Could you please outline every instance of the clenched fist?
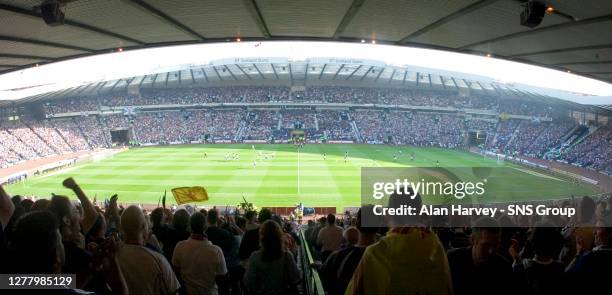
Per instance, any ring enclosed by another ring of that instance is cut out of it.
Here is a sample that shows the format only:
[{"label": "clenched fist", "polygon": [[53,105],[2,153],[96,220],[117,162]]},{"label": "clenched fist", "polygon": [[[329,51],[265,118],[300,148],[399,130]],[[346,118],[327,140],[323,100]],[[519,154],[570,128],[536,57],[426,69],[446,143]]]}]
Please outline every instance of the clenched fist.
[{"label": "clenched fist", "polygon": [[75,180],[71,177],[70,177],[66,179],[62,182],[63,186],[69,189],[75,190],[74,189],[79,186],[78,185]]}]

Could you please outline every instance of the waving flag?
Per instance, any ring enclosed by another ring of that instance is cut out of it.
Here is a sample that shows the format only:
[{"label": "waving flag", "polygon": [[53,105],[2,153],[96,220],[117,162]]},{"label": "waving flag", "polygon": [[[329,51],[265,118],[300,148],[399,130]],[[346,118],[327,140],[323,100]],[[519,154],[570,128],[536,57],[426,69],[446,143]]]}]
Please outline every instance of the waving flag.
[{"label": "waving flag", "polygon": [[178,205],[186,203],[206,201],[208,200],[208,196],[207,192],[205,188],[200,186],[196,186],[192,187],[181,187],[172,189],[171,191]]}]

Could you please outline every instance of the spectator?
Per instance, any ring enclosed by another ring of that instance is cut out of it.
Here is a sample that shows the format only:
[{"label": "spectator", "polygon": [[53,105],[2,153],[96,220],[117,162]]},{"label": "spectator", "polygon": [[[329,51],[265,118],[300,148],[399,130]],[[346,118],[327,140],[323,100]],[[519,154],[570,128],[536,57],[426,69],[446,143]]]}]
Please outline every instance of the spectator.
[{"label": "spectator", "polygon": [[124,236],[124,244],[120,249],[117,255],[120,268],[125,276],[130,294],[174,294],[178,292],[180,285],[170,265],[164,256],[145,247],[144,246],[148,229],[146,220],[143,211],[137,206],[133,205],[126,208],[121,216],[121,230]]},{"label": "spectator", "polygon": [[[376,234],[379,228],[373,227],[366,227],[362,226],[361,215],[361,208],[357,213],[357,220],[358,240],[356,244],[349,243],[348,246],[331,254],[324,263],[320,272],[327,291],[329,295],[344,294],[354,272],[357,267],[366,248],[376,242]],[[366,206],[364,210],[369,210],[371,206]]]},{"label": "spectator", "polygon": [[[67,272],[62,272],[64,260],[64,249],[62,243],[62,236],[59,232],[58,222],[53,213],[46,211],[36,211],[22,217],[17,224],[16,233],[11,244],[11,254],[12,266],[11,273],[32,274],[58,274]],[[109,244],[101,247],[98,256],[96,268],[102,269],[107,282],[111,289],[113,294],[128,294],[127,286],[122,273],[118,266],[115,254],[115,247],[114,240]],[[92,294],[81,290],[76,290],[70,289],[61,294]]]},{"label": "spectator", "polygon": [[[355,272],[348,286],[345,294],[393,294],[399,290],[405,294],[452,294],[452,288],[449,267],[443,247],[436,235],[425,228],[422,224],[419,216],[405,216],[401,217],[393,216],[388,221],[391,228],[388,234],[376,243],[367,247]],[[415,196],[413,189],[408,187],[409,194],[392,194],[389,198],[389,207],[398,208],[403,205],[419,208],[423,205],[419,194],[413,199],[409,196]]]},{"label": "spectator", "polygon": [[300,279],[300,272],[296,265],[292,254],[284,249],[283,234],[281,228],[275,221],[267,220],[261,226],[259,236],[262,248],[254,252],[249,259],[244,279],[245,284],[248,290],[255,294],[291,294],[295,292],[295,287]]},{"label": "spectator", "polygon": [[[259,239],[260,241],[259,232],[259,227],[246,231],[243,237],[240,245],[239,254],[240,257],[243,261],[248,260],[253,252],[259,249]],[[264,208],[259,212],[258,219],[259,223],[261,224],[267,220],[271,219],[272,215],[270,209]]]},{"label": "spectator", "polygon": [[[2,256],[4,256],[7,245],[7,241],[5,237],[5,231],[9,222],[11,219],[15,209],[15,207],[8,194],[0,184],[0,259],[4,260],[6,258]],[[0,267],[0,271],[3,271],[2,267]]]},{"label": "spectator", "polygon": [[531,242],[535,254],[533,258],[521,260],[517,243],[510,248],[510,252],[514,261],[513,266],[514,273],[518,275],[517,291],[523,294],[562,294],[564,290],[564,267],[554,259],[558,254],[561,243],[561,237],[557,228],[552,227],[552,224],[541,223],[532,231]]},{"label": "spectator", "polygon": [[172,255],[174,251],[174,248],[178,242],[185,240],[189,237],[190,234],[187,230],[189,223],[189,217],[188,213],[185,209],[181,209],[176,211],[173,217],[172,222],[172,227],[168,227],[167,235],[165,235],[161,241],[163,246],[163,252],[165,257],[170,260],[172,259]]},{"label": "spectator", "polygon": [[612,263],[612,215],[609,215],[604,218],[599,220],[596,224],[595,235],[595,248],[581,257],[581,261],[577,263],[574,272],[575,283],[571,287],[584,294],[594,294],[600,292],[602,288],[601,284],[611,277],[612,273],[610,266]]},{"label": "spectator", "polygon": [[80,215],[76,207],[70,201],[67,197],[56,195],[52,197],[48,210],[53,213],[60,223],[59,227],[65,252],[65,263],[63,266],[62,273],[72,273],[76,274],[77,288],[84,288],[86,283],[91,279],[92,271],[90,267],[93,258],[91,254],[85,250],[84,237],[81,232],[80,219]]},{"label": "spectator", "polygon": [[218,294],[217,282],[222,280],[227,273],[225,261],[221,248],[211,243],[204,234],[205,230],[206,217],[202,213],[196,212],[191,217],[190,221],[192,233],[188,239],[180,242],[175,246],[172,262],[178,276],[182,280],[186,294]]},{"label": "spectator", "polygon": [[[208,211],[207,220],[207,225],[206,234],[210,242],[215,245],[220,247],[222,249],[226,260],[231,253],[230,253],[235,242],[236,242],[231,233],[224,229],[218,226],[220,222],[217,209],[212,209]],[[225,263],[228,263],[227,259]]]},{"label": "spectator", "polygon": [[448,259],[451,271],[455,294],[510,294],[513,285],[512,278],[512,269],[510,263],[497,253],[498,246],[500,242],[501,234],[499,226],[496,220],[488,217],[484,217],[476,221],[472,230],[471,242],[471,246],[463,248],[454,249],[448,252]]},{"label": "spectator", "polygon": [[342,236],[343,232],[342,228],[335,224],[335,216],[332,214],[328,214],[326,219],[327,225],[320,230],[317,236],[317,245],[321,246],[321,260],[323,261],[334,251],[339,250],[342,243]]}]

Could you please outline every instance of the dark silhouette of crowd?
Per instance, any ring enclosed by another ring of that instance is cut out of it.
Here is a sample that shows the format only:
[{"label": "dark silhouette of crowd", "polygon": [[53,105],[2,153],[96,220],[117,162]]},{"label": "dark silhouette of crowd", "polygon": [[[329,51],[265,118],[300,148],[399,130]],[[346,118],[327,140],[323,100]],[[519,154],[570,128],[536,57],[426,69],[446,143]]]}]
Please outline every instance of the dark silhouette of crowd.
[{"label": "dark silhouette of crowd", "polygon": [[[392,217],[377,226],[367,223],[363,216],[373,208],[366,205],[354,214],[328,215],[303,225],[290,217],[277,215],[265,208],[257,212],[236,210],[221,212],[217,208],[201,209],[190,206],[180,209],[158,207],[150,212],[137,205],[124,206],[119,203],[120,197],[115,194],[102,204],[92,201],[74,179],[68,178],[62,184],[75,193],[77,202],[59,194],[46,198],[31,199],[10,195],[0,185],[0,272],[5,273],[28,274],[76,274],[76,289],[63,290],[63,294],[81,294],[85,292],[106,294],[304,294],[309,278],[303,276],[300,266],[317,269],[327,294],[592,294],[604,290],[612,271],[612,197],[597,200],[587,197],[579,199],[577,216],[567,219],[560,217],[521,218],[502,215],[495,219],[488,217],[475,218],[469,226],[453,226],[449,223],[431,225],[423,216]],[[388,201],[394,206],[407,205],[420,207],[422,203],[420,196],[410,198],[395,192]],[[314,252],[316,262],[306,266],[301,246]]]}]

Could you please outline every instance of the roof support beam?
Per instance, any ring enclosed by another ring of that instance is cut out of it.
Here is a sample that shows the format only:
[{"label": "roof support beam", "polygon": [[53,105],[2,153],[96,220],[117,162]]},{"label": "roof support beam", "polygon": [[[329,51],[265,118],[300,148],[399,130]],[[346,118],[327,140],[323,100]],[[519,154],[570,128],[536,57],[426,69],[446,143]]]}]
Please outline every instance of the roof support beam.
[{"label": "roof support beam", "polygon": [[195,82],[194,73],[193,75],[193,71],[192,69],[188,70],[190,71],[191,83],[192,84],[196,83]]},{"label": "roof support beam", "polygon": [[468,87],[468,89],[472,90],[472,86],[471,88],[472,83],[467,80],[463,79],[461,79]]},{"label": "roof support beam", "polygon": [[495,2],[499,0],[481,0],[464,7],[424,27],[406,36],[397,42],[400,43],[404,43],[410,40],[426,33],[443,25],[472,12],[478,10]]},{"label": "roof support beam", "polygon": [[490,84],[493,89],[497,92],[498,96],[501,96],[505,94],[502,92],[501,91],[499,88],[494,85],[494,83],[492,83]]},{"label": "roof support beam", "polygon": [[213,69],[216,74],[221,82],[222,80],[223,82],[223,79],[216,68],[216,66],[213,66]]},{"label": "roof support beam", "polygon": [[62,97],[67,97],[74,96],[74,95],[81,86],[79,86],[70,88],[66,92],[62,93]]},{"label": "roof support beam", "polygon": [[363,81],[368,74],[373,71],[374,66],[370,66],[370,68],[364,73],[360,79],[360,81]]},{"label": "roof support beam", "polygon": [[432,83],[431,74],[428,74],[428,79],[430,88],[434,87],[433,86]]},{"label": "roof support beam", "polygon": [[591,24],[601,22],[612,21],[612,15],[606,15],[602,16],[580,20],[571,22],[567,22],[554,25],[527,30],[505,35],[490,39],[480,41],[457,48],[463,50],[485,44],[498,42],[528,35],[538,33],[557,30],[577,26]]},{"label": "roof support beam", "polygon": [[142,0],[123,0],[129,3],[133,6],[146,12],[150,13],[164,22],[182,31],[196,39],[205,40],[206,38],[192,29],[150,4]]},{"label": "roof support beam", "polygon": [[607,60],[603,61],[584,61],[578,62],[560,63],[554,65],[560,66],[577,65],[585,65],[604,64],[612,64],[612,60]]},{"label": "roof support beam", "polygon": [[237,81],[238,80],[237,78],[227,65],[224,65],[225,68],[230,74],[234,79],[235,80]]},{"label": "roof support beam", "polygon": [[333,77],[332,80],[335,80],[340,71],[344,68],[345,64],[342,64],[336,72]]},{"label": "roof support beam", "polygon": [[531,52],[524,53],[511,55],[507,55],[504,57],[512,58],[528,56],[547,54],[567,52],[580,51],[589,50],[604,49],[608,49],[612,48],[612,44],[603,44],[599,45],[585,46],[575,47],[563,48],[550,50]]},{"label": "roof support beam", "polygon": [[262,79],[266,79],[265,77],[259,69],[255,63],[253,63],[254,68],[255,68],[258,73],[262,78]]},{"label": "roof support beam", "polygon": [[145,80],[146,80],[147,76],[146,74],[140,81],[138,85],[139,91],[141,87]]},{"label": "roof support beam", "polygon": [[38,60],[46,60],[51,61],[55,59],[51,57],[42,56],[28,55],[26,55],[14,54],[0,53],[0,57],[3,58],[25,59]]},{"label": "roof support beam", "polygon": [[452,82],[453,80],[453,84],[454,84],[456,89],[459,90],[459,87],[455,79],[453,78],[455,77],[451,77]]},{"label": "roof support beam", "polygon": [[207,83],[209,83],[209,80],[208,75],[207,75],[205,70],[203,69],[205,68],[201,68],[202,73]]},{"label": "roof support beam", "polygon": [[265,38],[269,38],[272,36],[260,10],[255,0],[243,0],[243,2],[260,30],[262,34]]},{"label": "roof support beam", "polygon": [[291,63],[288,64],[290,79],[291,85],[293,85],[293,80],[294,82],[293,76]]},{"label": "roof support beam", "polygon": [[272,70],[277,80],[280,80],[278,75],[273,64],[270,64]]},{"label": "roof support beam", "polygon": [[319,80],[321,79],[325,69],[327,65],[328,64],[324,64],[322,69],[320,73],[318,78]]},{"label": "roof support beam", "polygon": [[480,82],[476,81],[476,82],[480,87],[483,92],[488,95],[488,90],[486,90]]},{"label": "roof support beam", "polygon": [[118,79],[113,85],[109,91],[109,92],[113,92],[116,87],[121,81],[123,79]]},{"label": "roof support beam", "polygon": [[444,89],[448,88],[447,87],[445,83],[444,77],[440,75],[439,78],[440,76],[440,80]]},{"label": "roof support beam", "polygon": [[345,80],[349,80],[355,73],[356,72],[360,69],[362,69],[360,68],[364,65],[359,65],[358,67],[345,78]]},{"label": "roof support beam", "polygon": [[95,52],[95,50],[87,48],[60,43],[32,39],[26,38],[16,37],[12,36],[0,35],[0,41],[6,41],[30,44],[51,47],[60,48],[88,52]]},{"label": "roof support beam", "polygon": [[235,66],[249,79],[247,80],[252,80],[252,79],[248,73],[245,72],[247,71],[244,71],[240,65],[236,64]]},{"label": "roof support beam", "polygon": [[169,73],[166,73],[166,79],[165,77],[164,87],[168,88],[167,87],[168,85],[168,81],[171,74],[171,72],[167,72]]},{"label": "roof support beam", "polygon": [[153,79],[152,78],[151,88],[154,88],[155,84],[156,84],[157,78],[159,74],[160,73],[156,74],[155,75]]},{"label": "roof support beam", "polygon": [[389,78],[388,83],[390,84],[392,81],[395,74],[397,70],[395,69],[393,69],[393,71]]},{"label": "roof support beam", "polygon": [[[80,29],[89,31],[115,38],[134,43],[141,45],[145,45],[146,43],[142,41],[123,35],[89,25],[68,19],[64,19],[64,24]],[[33,17],[38,19],[42,18],[41,14],[32,10],[25,9],[23,8],[5,4],[0,4],[0,10],[3,10],[26,16]]]},{"label": "roof support beam", "polygon": [[333,39],[338,39],[350,23],[361,7],[365,1],[366,0],[353,0],[353,1],[351,5],[345,14],[335,31],[334,36],[333,34]]},{"label": "roof support beam", "polygon": [[130,84],[137,78],[135,77],[134,77],[130,78],[130,79],[126,81],[126,84],[123,90],[127,90],[128,89]]},{"label": "roof support beam", "polygon": [[379,72],[375,80],[373,81],[376,83],[378,81],[384,70],[384,68],[382,68]]}]

